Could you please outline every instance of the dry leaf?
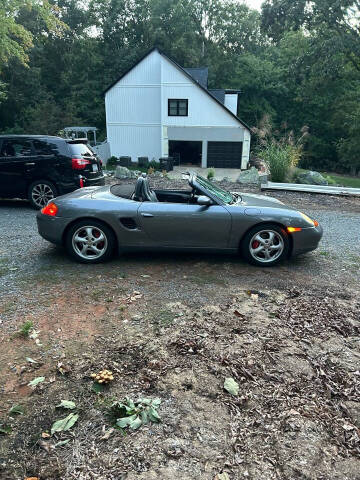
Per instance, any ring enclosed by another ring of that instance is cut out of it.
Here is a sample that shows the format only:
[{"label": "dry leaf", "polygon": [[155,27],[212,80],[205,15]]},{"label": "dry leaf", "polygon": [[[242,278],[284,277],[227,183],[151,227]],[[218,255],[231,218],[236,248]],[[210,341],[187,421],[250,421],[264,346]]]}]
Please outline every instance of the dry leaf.
[{"label": "dry leaf", "polygon": [[113,432],[114,432],[115,429],[113,428],[108,429],[110,430],[105,431],[104,435],[99,439],[103,440],[108,440]]},{"label": "dry leaf", "polygon": [[46,432],[42,432],[41,436],[43,439],[47,439],[51,437],[51,436],[50,434]]}]

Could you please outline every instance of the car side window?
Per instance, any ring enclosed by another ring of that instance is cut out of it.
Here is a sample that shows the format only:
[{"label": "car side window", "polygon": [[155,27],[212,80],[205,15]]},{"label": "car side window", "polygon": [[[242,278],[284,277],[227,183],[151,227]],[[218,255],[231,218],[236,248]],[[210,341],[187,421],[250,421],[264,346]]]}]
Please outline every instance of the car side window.
[{"label": "car side window", "polygon": [[15,157],[19,158],[28,156],[32,155],[32,149],[31,142],[27,140],[23,139],[18,139],[16,140],[4,140],[2,144],[1,153],[0,151],[0,156],[5,157]]},{"label": "car side window", "polygon": [[54,143],[50,141],[43,140],[39,140],[35,139],[37,140],[33,140],[33,144],[35,151],[36,155],[57,155],[58,153],[58,146]]}]

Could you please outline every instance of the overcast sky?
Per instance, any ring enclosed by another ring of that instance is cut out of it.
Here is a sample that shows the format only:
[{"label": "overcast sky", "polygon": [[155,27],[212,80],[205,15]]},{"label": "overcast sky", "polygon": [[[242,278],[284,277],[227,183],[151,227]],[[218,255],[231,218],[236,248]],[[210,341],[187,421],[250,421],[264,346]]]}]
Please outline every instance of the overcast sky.
[{"label": "overcast sky", "polygon": [[251,7],[260,10],[261,5],[264,0],[246,0],[246,3]]}]

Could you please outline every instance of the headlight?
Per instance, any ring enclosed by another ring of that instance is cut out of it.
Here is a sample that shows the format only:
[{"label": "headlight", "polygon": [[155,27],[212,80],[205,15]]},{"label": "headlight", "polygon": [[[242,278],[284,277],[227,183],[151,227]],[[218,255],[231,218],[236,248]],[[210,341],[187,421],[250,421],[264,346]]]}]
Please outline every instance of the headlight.
[{"label": "headlight", "polygon": [[315,220],[313,220],[305,214],[301,212],[299,212],[301,216],[302,216],[304,220],[312,226],[318,227],[317,226],[320,224]]}]

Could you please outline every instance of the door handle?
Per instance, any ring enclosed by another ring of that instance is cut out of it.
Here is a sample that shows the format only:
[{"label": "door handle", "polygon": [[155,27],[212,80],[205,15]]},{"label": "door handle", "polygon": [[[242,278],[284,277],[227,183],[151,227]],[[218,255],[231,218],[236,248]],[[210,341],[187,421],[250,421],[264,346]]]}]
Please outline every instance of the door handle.
[{"label": "door handle", "polygon": [[140,214],[144,217],[148,217],[147,218],[153,217],[153,215],[149,213],[142,213]]},{"label": "door handle", "polygon": [[36,164],[33,162],[28,162],[24,164],[27,166],[33,166]]}]

